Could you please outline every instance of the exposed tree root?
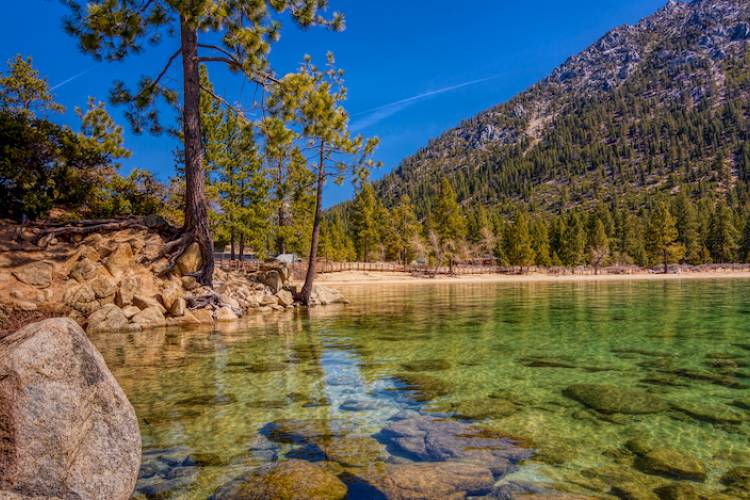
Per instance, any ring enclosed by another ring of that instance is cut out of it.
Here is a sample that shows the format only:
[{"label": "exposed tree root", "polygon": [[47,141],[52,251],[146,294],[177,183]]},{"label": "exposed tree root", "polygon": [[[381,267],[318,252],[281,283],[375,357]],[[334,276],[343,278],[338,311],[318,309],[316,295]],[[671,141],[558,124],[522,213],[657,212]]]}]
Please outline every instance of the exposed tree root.
[{"label": "exposed tree root", "polygon": [[[34,242],[41,247],[47,247],[53,238],[76,236],[86,236],[90,234],[111,232],[129,229],[154,230],[168,237],[173,237],[179,230],[160,217],[133,217],[122,219],[109,219],[87,220],[65,223],[43,222],[27,226],[29,228],[40,229]],[[20,238],[23,228],[19,228],[16,238]]]},{"label": "exposed tree root", "polygon": [[163,258],[167,260],[167,265],[159,274],[166,275],[172,272],[177,266],[177,261],[194,242],[200,245],[204,264],[198,272],[189,274],[194,277],[202,285],[212,286],[213,276],[213,254],[211,242],[202,242],[198,236],[198,231],[175,227],[159,216],[148,216],[110,219],[86,220],[67,223],[49,222],[42,222],[20,227],[16,233],[16,240],[21,241],[24,230],[33,229],[37,231],[34,243],[41,248],[46,248],[53,239],[119,231],[127,229],[150,230],[158,233],[164,237],[167,241],[159,255],[154,261]]},{"label": "exposed tree root", "polygon": [[188,309],[194,310],[196,309],[200,309],[210,306],[208,305],[217,306],[221,306],[219,295],[214,293],[209,294],[197,297],[191,297],[187,298],[187,303]]},{"label": "exposed tree root", "polygon": [[168,242],[164,247],[159,257],[167,259],[167,266],[162,270],[161,274],[165,275],[171,273],[177,266],[177,261],[192,244],[196,243],[200,246],[203,260],[203,265],[201,269],[194,273],[183,274],[194,277],[200,284],[212,287],[213,277],[213,257],[211,249],[207,253],[197,235],[197,231],[183,230],[179,237]]}]

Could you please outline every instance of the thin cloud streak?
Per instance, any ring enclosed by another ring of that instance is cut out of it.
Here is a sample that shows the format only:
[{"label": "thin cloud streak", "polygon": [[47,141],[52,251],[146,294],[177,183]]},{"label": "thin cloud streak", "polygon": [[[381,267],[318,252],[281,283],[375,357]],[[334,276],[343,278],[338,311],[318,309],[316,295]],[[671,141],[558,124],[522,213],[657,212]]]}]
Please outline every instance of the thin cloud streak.
[{"label": "thin cloud streak", "polygon": [[91,67],[71,77],[66,79],[50,88],[50,90],[55,90],[89,73],[95,69],[95,67]]},{"label": "thin cloud streak", "polygon": [[367,110],[352,115],[352,117],[367,115],[363,118],[354,121],[350,128],[354,131],[362,130],[376,124],[385,119],[401,111],[415,103],[435,96],[499,78],[501,74],[470,81],[426,92]]}]

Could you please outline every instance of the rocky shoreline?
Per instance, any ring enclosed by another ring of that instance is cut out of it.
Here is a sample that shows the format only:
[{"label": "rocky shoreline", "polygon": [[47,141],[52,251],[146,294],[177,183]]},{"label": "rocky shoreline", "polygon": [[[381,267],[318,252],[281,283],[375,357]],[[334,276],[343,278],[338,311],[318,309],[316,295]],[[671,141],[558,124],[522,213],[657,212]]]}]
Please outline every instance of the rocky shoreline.
[{"label": "rocky shoreline", "polygon": [[[202,264],[198,245],[191,246],[180,258],[174,270],[165,275],[167,260],[159,257],[166,242],[158,232],[147,228],[122,230],[103,234],[95,233],[82,237],[76,234],[68,241],[44,239],[38,244],[36,231],[4,223],[0,228],[0,322],[8,332],[19,318],[39,319],[48,316],[68,316],[89,332],[129,332],[169,326],[185,327],[233,322],[253,314],[297,308],[295,301],[296,288],[291,284],[289,270],[284,264],[276,262],[263,263],[253,272],[215,270],[215,288],[201,287],[192,276]],[[317,285],[312,296],[313,306],[346,302],[337,290]]]}]

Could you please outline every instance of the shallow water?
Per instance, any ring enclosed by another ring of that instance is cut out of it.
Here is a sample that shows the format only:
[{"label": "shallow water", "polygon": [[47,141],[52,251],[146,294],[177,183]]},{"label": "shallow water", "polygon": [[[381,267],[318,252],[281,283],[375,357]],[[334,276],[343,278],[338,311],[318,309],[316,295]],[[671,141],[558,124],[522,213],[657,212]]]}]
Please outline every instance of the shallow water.
[{"label": "shallow water", "polygon": [[[703,463],[708,477],[693,484],[709,497],[724,489],[719,478],[731,467],[750,464],[750,309],[750,281],[739,280],[657,282],[392,285],[344,289],[352,305],[266,315],[217,333],[197,330],[97,335],[93,339],[135,408],[140,420],[145,455],[137,495],[173,498],[206,498],[229,480],[258,465],[292,457],[314,461],[351,481],[361,466],[378,461],[397,463],[425,460],[376,443],[389,444],[381,431],[401,412],[447,416],[475,429],[513,438],[517,445],[533,450],[534,455],[495,477],[500,485],[511,482],[541,484],[561,490],[606,497],[619,482],[639,484],[650,490],[673,480],[645,473],[624,443],[642,437],[654,448],[672,448]],[[566,389],[577,384],[595,384],[634,389],[656,404],[635,415],[603,408],[619,395],[604,394],[605,403],[583,404]],[[272,430],[291,419],[294,425],[322,423],[328,430],[324,447],[315,438],[282,440]],[[343,436],[369,439],[365,450],[341,446],[334,453],[320,450],[345,442]]]}]

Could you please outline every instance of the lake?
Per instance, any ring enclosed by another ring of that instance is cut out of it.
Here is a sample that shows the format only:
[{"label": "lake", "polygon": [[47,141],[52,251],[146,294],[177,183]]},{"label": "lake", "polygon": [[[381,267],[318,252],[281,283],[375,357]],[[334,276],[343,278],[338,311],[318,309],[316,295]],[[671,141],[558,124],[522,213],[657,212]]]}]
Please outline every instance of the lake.
[{"label": "lake", "polygon": [[[351,305],[264,315],[217,332],[189,330],[97,335],[92,338],[130,399],[140,419],[144,457],[136,498],[207,498],[232,479],[260,465],[292,459],[311,461],[340,477],[348,485],[350,498],[384,498],[401,486],[383,486],[382,476],[398,470],[423,472],[428,496],[465,493],[510,498],[515,492],[551,489],[601,497],[641,493],[677,484],[716,499],[721,491],[735,499],[748,483],[748,476],[726,475],[731,468],[750,465],[750,280],[718,280],[495,284],[380,285],[342,288]],[[444,480],[444,465],[473,464],[465,479]]]}]

